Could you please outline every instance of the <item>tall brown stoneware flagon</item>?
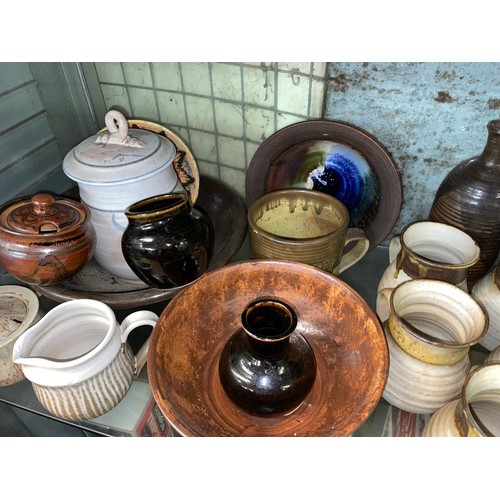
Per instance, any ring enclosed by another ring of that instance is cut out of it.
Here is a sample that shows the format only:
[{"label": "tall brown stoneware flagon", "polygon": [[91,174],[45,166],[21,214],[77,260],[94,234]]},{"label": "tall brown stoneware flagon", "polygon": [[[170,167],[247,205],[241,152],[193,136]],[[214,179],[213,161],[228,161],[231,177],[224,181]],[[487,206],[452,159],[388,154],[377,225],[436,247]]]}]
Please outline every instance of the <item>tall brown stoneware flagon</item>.
[{"label": "tall brown stoneware flagon", "polygon": [[481,250],[481,255],[479,261],[469,269],[467,281],[469,288],[487,273],[494,263],[498,255],[500,247],[500,120],[492,120],[487,125],[488,135],[485,147],[480,155],[464,161],[459,164],[448,173],[437,190],[429,215],[429,220],[448,224],[457,227],[471,236],[478,244]]}]

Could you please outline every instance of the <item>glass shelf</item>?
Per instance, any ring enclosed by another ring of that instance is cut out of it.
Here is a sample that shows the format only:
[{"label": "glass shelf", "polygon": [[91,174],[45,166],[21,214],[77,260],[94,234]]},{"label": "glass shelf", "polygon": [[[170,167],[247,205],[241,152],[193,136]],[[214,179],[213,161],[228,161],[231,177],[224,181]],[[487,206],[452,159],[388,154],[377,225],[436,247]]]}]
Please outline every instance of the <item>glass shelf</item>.
[{"label": "glass shelf", "polygon": [[[0,402],[29,411],[42,417],[57,420],[96,434],[106,436],[174,435],[156,404],[152,395],[147,376],[147,367],[145,366],[122,401],[109,412],[95,419],[79,422],[69,422],[61,420],[47,412],[39,403],[28,380],[24,380],[10,386],[0,388]],[[419,434],[429,416],[410,414],[393,407],[382,399],[369,418],[352,436],[357,437],[374,437],[398,435],[410,436]],[[388,263],[388,247],[380,246],[371,251],[358,263],[343,273],[340,277],[363,297],[371,308],[375,311],[377,285]],[[242,246],[232,260],[237,261],[249,259],[248,239],[245,239]],[[46,312],[58,303],[42,296],[39,298],[41,309]],[[160,315],[167,302],[159,302],[139,308],[152,310]],[[11,277],[0,273],[0,284],[21,284]],[[135,353],[143,340],[132,335],[130,341]],[[115,311],[119,322],[133,310],[121,309]],[[470,353],[480,362],[485,355],[480,351]]]}]

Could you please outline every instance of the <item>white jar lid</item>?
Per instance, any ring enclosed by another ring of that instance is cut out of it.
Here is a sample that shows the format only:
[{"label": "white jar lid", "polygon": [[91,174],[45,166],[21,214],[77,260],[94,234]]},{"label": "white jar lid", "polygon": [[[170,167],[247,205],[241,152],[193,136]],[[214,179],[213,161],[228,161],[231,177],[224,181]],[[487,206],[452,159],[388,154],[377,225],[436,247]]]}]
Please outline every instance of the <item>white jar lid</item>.
[{"label": "white jar lid", "polygon": [[63,170],[68,177],[75,181],[90,184],[103,184],[129,182],[142,177],[152,175],[159,170],[166,168],[171,165],[177,150],[174,143],[167,138],[143,129],[129,129],[128,124],[124,116],[115,109],[106,114],[105,120],[108,131],[89,137],[69,151],[63,161]]},{"label": "white jar lid", "polygon": [[0,348],[12,343],[35,322],[39,313],[39,302],[35,293],[30,289],[26,287],[14,285],[5,285],[0,287]]}]

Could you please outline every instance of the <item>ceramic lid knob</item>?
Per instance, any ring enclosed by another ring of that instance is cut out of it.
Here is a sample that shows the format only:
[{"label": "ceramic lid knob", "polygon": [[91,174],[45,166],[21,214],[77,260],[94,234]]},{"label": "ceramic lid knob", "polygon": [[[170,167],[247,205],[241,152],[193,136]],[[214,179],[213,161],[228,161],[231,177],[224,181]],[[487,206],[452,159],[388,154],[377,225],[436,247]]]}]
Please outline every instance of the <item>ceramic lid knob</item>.
[{"label": "ceramic lid knob", "polygon": [[33,208],[33,212],[38,215],[52,215],[54,212],[54,208],[55,198],[48,194],[41,193],[36,195],[32,197]]},{"label": "ceramic lid knob", "polygon": [[125,117],[119,112],[111,109],[105,116],[105,122],[108,129],[86,139],[72,149],[65,157],[63,163],[63,170],[68,177],[79,183],[94,185],[108,185],[112,183],[128,183],[147,177],[171,164],[177,151],[173,142],[167,138],[146,130],[138,129],[131,130]]}]

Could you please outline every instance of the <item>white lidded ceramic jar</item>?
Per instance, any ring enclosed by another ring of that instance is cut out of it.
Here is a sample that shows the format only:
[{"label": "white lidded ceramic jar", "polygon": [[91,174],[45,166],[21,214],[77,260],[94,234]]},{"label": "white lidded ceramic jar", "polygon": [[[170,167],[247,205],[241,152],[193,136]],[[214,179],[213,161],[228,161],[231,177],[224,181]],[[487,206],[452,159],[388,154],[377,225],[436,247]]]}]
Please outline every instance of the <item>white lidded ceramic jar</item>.
[{"label": "white lidded ceramic jar", "polygon": [[21,367],[16,364],[12,360],[13,346],[17,340],[24,332],[41,318],[43,314],[40,309],[38,297],[32,290],[24,286],[10,285],[5,285],[0,287],[0,387],[11,385],[25,379]]},{"label": "white lidded ceramic jar", "polygon": [[475,283],[470,293],[481,303],[488,313],[489,317],[489,327],[487,333],[480,343],[484,347],[491,352],[500,346],[500,264],[492,268],[488,273]]},{"label": "white lidded ceramic jar", "polygon": [[90,299],[78,299],[58,304],[18,338],[13,347],[12,361],[20,366],[26,378],[31,381],[38,400],[51,414],[67,420],[84,420],[96,417],[109,411],[119,403],[128,391],[134,378],[138,375],[146,362],[149,346],[149,336],[135,355],[126,339],[134,329],[144,325],[154,327],[159,317],[151,311],[142,310],[131,313],[119,324],[111,307],[99,301]]},{"label": "white lidded ceramic jar", "polygon": [[121,278],[140,281],[124,259],[121,246],[122,235],[128,225],[128,221],[124,213],[129,206],[139,201],[152,196],[179,191],[185,192],[173,166],[176,149],[174,143],[167,138],[146,130],[138,129],[129,129],[127,121],[120,112],[113,110],[106,114],[105,121],[108,131],[89,137],[69,151],[63,162],[63,170],[67,176],[78,184],[81,200],[89,207],[91,214],[91,222],[95,229],[97,238],[94,256],[99,265],[111,273]]},{"label": "white lidded ceramic jar", "polygon": [[388,379],[382,397],[394,406],[411,413],[432,414],[459,395],[470,366],[469,349],[483,338],[488,326],[488,317],[482,306],[468,293],[456,286],[443,281],[426,279],[417,279],[404,282],[392,289],[383,289],[377,293],[377,309],[379,317],[383,323],[389,349],[390,359]]},{"label": "white lidded ceramic jar", "polygon": [[419,221],[407,225],[400,234],[390,239],[389,252],[389,265],[385,270],[378,284],[378,290],[392,288],[405,281],[413,279],[430,279],[439,280],[451,283],[468,292],[467,277],[469,268],[480,259],[480,249],[476,242],[468,235],[457,228],[446,224],[428,221]]}]

